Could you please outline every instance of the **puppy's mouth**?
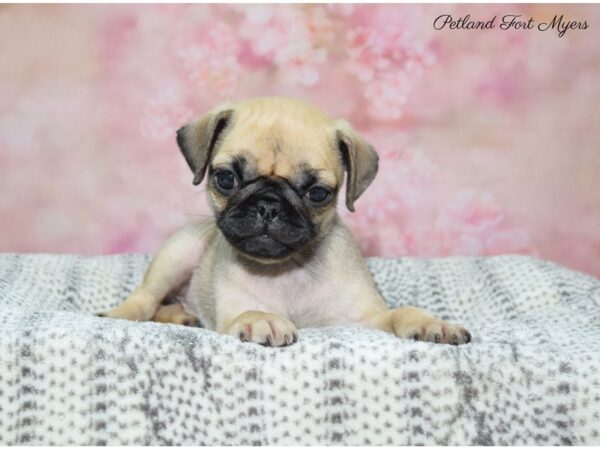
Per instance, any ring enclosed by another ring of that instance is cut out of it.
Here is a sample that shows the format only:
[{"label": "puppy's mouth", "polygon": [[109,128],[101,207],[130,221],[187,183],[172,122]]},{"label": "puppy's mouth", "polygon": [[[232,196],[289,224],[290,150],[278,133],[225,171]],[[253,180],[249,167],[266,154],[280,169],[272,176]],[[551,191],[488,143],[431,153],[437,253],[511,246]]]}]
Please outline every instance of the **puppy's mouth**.
[{"label": "puppy's mouth", "polygon": [[294,254],[304,248],[311,238],[311,235],[305,230],[286,226],[285,233],[281,233],[281,230],[271,230],[265,229],[253,231],[251,225],[244,230],[244,227],[236,227],[232,230],[231,224],[224,221],[219,227],[225,238],[238,252],[247,257],[267,263],[281,262]]},{"label": "puppy's mouth", "polygon": [[241,239],[237,242],[235,246],[244,253],[250,256],[259,258],[270,259],[279,259],[287,256],[294,251],[293,250],[278,240],[266,234],[262,234],[257,236],[252,236]]}]

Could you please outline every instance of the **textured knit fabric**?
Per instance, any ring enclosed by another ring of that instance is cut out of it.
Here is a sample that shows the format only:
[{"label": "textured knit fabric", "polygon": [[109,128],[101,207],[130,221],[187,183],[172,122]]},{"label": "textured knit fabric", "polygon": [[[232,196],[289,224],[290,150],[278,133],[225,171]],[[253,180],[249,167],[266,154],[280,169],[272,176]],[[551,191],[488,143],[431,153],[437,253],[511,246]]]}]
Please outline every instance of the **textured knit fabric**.
[{"label": "textured knit fabric", "polygon": [[116,305],[137,285],[150,259],[143,254],[96,257],[0,254],[0,444],[453,444],[600,444],[600,281],[544,261],[523,257],[369,260],[379,288],[391,306],[410,305],[422,307],[443,318],[464,324],[474,336],[471,344],[456,347],[400,339],[377,330],[342,327],[300,330],[298,344],[285,348],[266,348],[199,328],[98,318],[92,314]]}]

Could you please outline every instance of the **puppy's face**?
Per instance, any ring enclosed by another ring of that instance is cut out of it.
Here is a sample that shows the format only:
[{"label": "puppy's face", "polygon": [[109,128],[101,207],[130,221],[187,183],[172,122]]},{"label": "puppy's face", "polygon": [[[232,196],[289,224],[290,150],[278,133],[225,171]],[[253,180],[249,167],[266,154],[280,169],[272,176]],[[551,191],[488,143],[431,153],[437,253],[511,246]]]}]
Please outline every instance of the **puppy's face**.
[{"label": "puppy's face", "polygon": [[199,183],[208,173],[207,188],[220,230],[232,246],[246,256],[264,263],[281,261],[306,247],[329,231],[336,216],[336,202],[346,169],[348,173],[347,188],[347,206],[353,211],[353,201],[363,192],[374,177],[377,170],[377,157],[373,149],[354,133],[347,123],[333,120],[310,105],[299,100],[280,98],[258,98],[234,105],[222,106],[180,129],[178,133],[178,143],[195,175],[194,184]]}]

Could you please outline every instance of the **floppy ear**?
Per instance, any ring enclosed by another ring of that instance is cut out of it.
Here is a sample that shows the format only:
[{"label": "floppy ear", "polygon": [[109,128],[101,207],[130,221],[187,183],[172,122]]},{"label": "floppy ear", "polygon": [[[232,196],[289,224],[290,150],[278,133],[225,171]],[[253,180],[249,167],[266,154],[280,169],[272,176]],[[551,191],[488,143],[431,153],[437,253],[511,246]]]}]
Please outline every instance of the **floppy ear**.
[{"label": "floppy ear", "polygon": [[346,182],[346,205],[349,211],[354,212],[354,203],[367,188],[376,176],[378,169],[378,156],[373,147],[357,134],[346,121],[341,120],[337,122],[336,137],[338,147],[341,153],[347,175]]},{"label": "floppy ear", "polygon": [[183,126],[177,130],[177,142],[180,149],[194,175],[193,184],[196,185],[200,184],[204,176],[209,163],[220,136],[222,136],[227,126],[231,123],[233,111],[230,107],[223,107],[216,109]]}]

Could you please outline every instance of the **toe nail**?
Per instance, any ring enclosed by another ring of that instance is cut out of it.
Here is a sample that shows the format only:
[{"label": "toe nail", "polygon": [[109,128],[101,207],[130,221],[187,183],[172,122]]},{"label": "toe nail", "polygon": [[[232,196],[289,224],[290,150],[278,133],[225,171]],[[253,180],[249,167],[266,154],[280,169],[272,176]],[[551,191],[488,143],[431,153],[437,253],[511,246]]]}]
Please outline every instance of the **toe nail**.
[{"label": "toe nail", "polygon": [[467,331],[465,331],[465,342],[468,343],[471,341],[472,337],[472,335]]},{"label": "toe nail", "polygon": [[435,334],[434,338],[435,342],[435,343],[439,343],[441,339],[441,338],[440,334]]},{"label": "toe nail", "polygon": [[298,340],[298,336],[295,334],[293,335],[292,344],[297,342]]},{"label": "toe nail", "polygon": [[413,336],[413,340],[418,341],[419,339],[419,334],[417,333],[416,332]]},{"label": "toe nail", "polygon": [[247,342],[247,340],[246,336],[244,332],[241,332],[239,335],[239,339],[243,342]]},{"label": "toe nail", "polygon": [[453,334],[452,337],[452,344],[454,345],[458,345],[458,336],[455,334]]}]

